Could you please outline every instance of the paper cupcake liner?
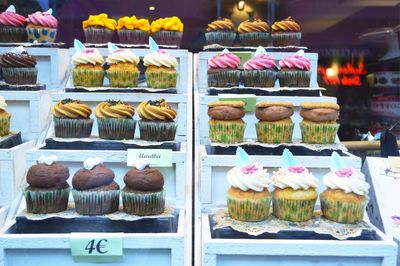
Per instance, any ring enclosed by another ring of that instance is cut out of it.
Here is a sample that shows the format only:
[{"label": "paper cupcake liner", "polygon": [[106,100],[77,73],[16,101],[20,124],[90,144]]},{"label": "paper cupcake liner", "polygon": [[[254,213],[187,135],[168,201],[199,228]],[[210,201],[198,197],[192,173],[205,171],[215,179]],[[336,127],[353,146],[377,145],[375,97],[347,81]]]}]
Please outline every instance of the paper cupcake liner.
[{"label": "paper cupcake liner", "polygon": [[277,72],[272,70],[243,70],[242,73],[245,88],[246,87],[273,87],[275,86],[275,82],[277,78]]},{"label": "paper cupcake liner", "polygon": [[133,139],[135,133],[136,121],[132,119],[105,118],[97,118],[99,137],[102,139],[109,139],[116,140],[129,139]]},{"label": "paper cupcake liner", "polygon": [[256,47],[258,46],[262,46],[264,47],[269,45],[270,35],[268,32],[250,32],[246,33],[239,33],[238,36],[239,36],[239,40],[242,46],[252,46]]},{"label": "paper cupcake liner", "polygon": [[339,223],[352,224],[363,221],[363,219],[366,202],[353,203],[340,201],[332,200],[322,197],[320,197],[321,207],[322,212],[324,216],[328,219]]},{"label": "paper cupcake liner", "polygon": [[5,136],[9,134],[10,132],[10,126],[11,114],[10,116],[6,118],[1,118],[0,116],[0,136]]},{"label": "paper cupcake liner", "polygon": [[12,43],[13,42],[27,42],[27,31],[25,27],[20,27],[4,26],[0,26],[0,42]]},{"label": "paper cupcake liner", "polygon": [[232,143],[243,142],[245,128],[247,124],[236,121],[238,120],[229,121],[217,120],[213,119],[209,121],[209,136],[211,142],[226,143]]},{"label": "paper cupcake liner", "polygon": [[273,46],[277,47],[292,46],[300,46],[301,40],[302,35],[301,32],[279,32],[275,33],[272,33],[272,40]]},{"label": "paper cupcake liner", "polygon": [[58,189],[46,191],[36,191],[29,190],[29,188],[24,191],[24,195],[26,202],[27,213],[31,213],[40,214],[61,212],[67,209],[68,202],[70,189],[69,187],[64,189]]},{"label": "paper cupcake liner", "polygon": [[228,31],[211,31],[205,33],[206,44],[209,45],[215,44],[219,44],[223,46],[233,46],[234,43],[236,38],[236,32]]},{"label": "paper cupcake liner", "polygon": [[263,122],[259,122],[254,126],[256,126],[256,130],[257,138],[258,142],[265,143],[273,144],[286,143],[290,143],[292,140],[292,136],[294,127],[294,123],[275,123]]},{"label": "paper cupcake liner", "polygon": [[112,41],[114,34],[114,30],[112,30],[105,28],[88,27],[84,29],[84,32],[86,43],[100,43],[102,44],[107,43]]},{"label": "paper cupcake liner", "polygon": [[230,87],[239,86],[240,77],[241,71],[239,70],[224,70],[214,73],[208,73],[208,86],[211,87]]},{"label": "paper cupcake liner", "polygon": [[67,138],[85,138],[90,137],[92,129],[93,123],[93,119],[77,119],[61,118],[53,117],[54,124],[55,134],[56,137]]},{"label": "paper cupcake liner", "polygon": [[140,139],[142,140],[155,141],[173,141],[175,138],[176,132],[178,125],[176,122],[172,121],[157,121],[139,120],[138,123],[140,131]]},{"label": "paper cupcake liner", "polygon": [[119,196],[120,190],[96,191],[79,191],[73,189],[72,194],[74,199],[76,212],[82,215],[101,215],[111,213],[118,211],[119,207]]},{"label": "paper cupcake liner", "polygon": [[340,125],[336,123],[332,124],[328,123],[308,123],[300,122],[300,125],[302,137],[302,142],[304,143],[315,144],[333,144],[335,141],[336,135],[340,126]]},{"label": "paper cupcake liner", "polygon": [[54,42],[57,34],[57,29],[55,28],[44,27],[31,25],[26,26],[26,30],[28,37],[28,41],[31,42],[37,41],[39,43],[50,43]]},{"label": "paper cupcake liner", "polygon": [[162,30],[151,34],[151,37],[155,40],[157,44],[162,45],[173,45],[180,46],[183,35],[183,32],[173,31]]},{"label": "paper cupcake liner", "polygon": [[164,71],[160,70],[158,71],[146,70],[146,77],[147,87],[152,88],[175,88],[177,83],[177,76],[178,76],[176,72]]},{"label": "paper cupcake liner", "polygon": [[256,222],[264,220],[269,216],[270,210],[271,201],[271,197],[260,199],[238,199],[228,195],[227,200],[227,205],[229,214],[233,219],[241,221],[250,222]]},{"label": "paper cupcake liner", "polygon": [[93,70],[89,69],[80,69],[74,68],[73,71],[73,79],[74,85],[75,87],[79,86],[88,87],[102,87],[105,74],[106,73],[102,70],[94,69]]},{"label": "paper cupcake liner", "polygon": [[310,83],[311,71],[291,70],[287,70],[289,71],[282,71],[278,72],[277,76],[279,80],[280,86],[281,87],[309,87]]},{"label": "paper cupcake liner", "polygon": [[36,84],[37,82],[37,75],[38,71],[37,68],[33,67],[3,67],[2,69],[3,73],[3,77],[6,83],[15,85]]},{"label": "paper cupcake liner", "polygon": [[123,190],[121,192],[123,204],[123,209],[125,213],[141,216],[157,215],[163,213],[165,209],[165,192],[164,190],[157,192],[147,192],[137,193],[129,191],[128,193]]},{"label": "paper cupcake liner", "polygon": [[292,200],[284,199],[273,197],[273,213],[278,219],[295,222],[300,222],[310,220],[313,216],[316,199],[312,200]]},{"label": "paper cupcake liner", "polygon": [[126,70],[127,71],[121,70],[117,70],[113,71],[107,70],[109,71],[106,71],[107,76],[110,82],[110,87],[115,87],[128,88],[126,87],[134,88],[138,86],[138,83],[139,73],[136,69],[136,71],[132,71]]},{"label": "paper cupcake liner", "polygon": [[120,41],[120,43],[127,44],[147,44],[148,42],[148,38],[149,36],[147,32],[140,30],[136,29],[132,30],[124,29],[122,29],[117,31],[118,36]]}]

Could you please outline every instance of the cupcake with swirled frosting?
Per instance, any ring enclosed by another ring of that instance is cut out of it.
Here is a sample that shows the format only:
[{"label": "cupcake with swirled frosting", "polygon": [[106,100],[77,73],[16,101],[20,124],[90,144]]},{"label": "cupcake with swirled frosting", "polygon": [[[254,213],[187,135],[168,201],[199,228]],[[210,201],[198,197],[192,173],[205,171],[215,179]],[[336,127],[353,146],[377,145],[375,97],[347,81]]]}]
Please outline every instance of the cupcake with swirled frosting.
[{"label": "cupcake with swirled frosting", "polygon": [[294,54],[283,58],[279,61],[279,65],[280,69],[277,75],[280,85],[280,87],[310,87],[311,69],[311,61],[307,58],[306,58],[303,50],[299,50]]},{"label": "cupcake with swirled frosting", "polygon": [[123,16],[125,17],[119,18],[118,23],[116,28],[120,43],[129,44],[146,44],[148,41],[148,37],[151,31],[151,27],[148,19],[142,18],[138,18],[135,16],[127,17],[129,16]]},{"label": "cupcake with swirled frosting", "polygon": [[302,33],[301,35],[301,30],[300,25],[289,16],[289,17],[283,20],[274,22],[271,28],[272,30],[272,39],[273,45],[277,47],[292,46],[299,46],[300,44]]},{"label": "cupcake with swirled frosting", "polygon": [[368,201],[368,194],[370,186],[365,180],[365,177],[359,169],[345,167],[331,171],[323,177],[323,181],[327,189],[320,194],[321,207],[323,215],[328,219],[336,222],[350,224],[361,222],[363,219],[365,208]]},{"label": "cupcake with swirled frosting", "polygon": [[9,43],[16,42],[27,42],[27,34],[25,26],[26,26],[26,21],[25,17],[15,12],[15,8],[12,4],[8,9],[0,14],[0,42],[5,42]]},{"label": "cupcake with swirled frosting", "polygon": [[171,45],[179,47],[182,39],[183,35],[184,26],[180,18],[174,16],[172,17],[160,18],[156,20],[151,23],[151,35],[158,44],[163,45]]},{"label": "cupcake with swirled frosting", "polygon": [[237,29],[239,38],[241,45],[246,46],[268,46],[269,38],[269,28],[268,23],[260,19],[250,19],[244,21],[240,23]]},{"label": "cupcake with swirled frosting", "polygon": [[236,38],[236,31],[235,27],[233,23],[230,19],[226,18],[222,18],[214,21],[208,24],[205,35],[207,45],[217,44],[225,46],[233,46],[234,43]]},{"label": "cupcake with swirled frosting", "polygon": [[28,54],[28,53],[22,46],[18,46],[11,51],[2,55],[0,59],[0,65],[2,69],[5,82],[9,84],[21,85],[28,84],[36,84],[37,80],[37,76],[38,70],[36,67],[37,62],[36,58]]},{"label": "cupcake with swirled frosting", "polygon": [[116,20],[108,17],[108,14],[103,13],[96,15],[89,15],[88,19],[82,22],[82,27],[84,32],[85,38],[87,43],[100,43],[105,44],[103,43],[111,42],[118,24]]},{"label": "cupcake with swirled frosting", "polygon": [[7,112],[6,107],[7,109],[7,104],[3,96],[0,96],[0,137],[8,135],[10,132],[10,126],[11,114]]},{"label": "cupcake with swirled frosting", "polygon": [[139,116],[142,119],[138,121],[140,132],[140,139],[144,140],[153,141],[171,141],[175,139],[176,131],[178,124],[173,120],[176,118],[177,112],[171,107],[167,103],[164,99],[161,99],[157,101],[149,101],[143,102],[139,105],[137,109]]},{"label": "cupcake with swirled frosting", "polygon": [[42,43],[54,42],[57,34],[58,21],[52,14],[51,10],[44,12],[39,11],[29,15],[26,20],[27,24],[26,28],[28,36],[28,41],[32,42],[36,41]]},{"label": "cupcake with swirled frosting", "polygon": [[117,49],[112,52],[106,59],[106,63],[107,67],[106,74],[108,78],[110,83],[110,87],[127,87],[134,88],[138,86],[139,71],[137,67],[140,60],[138,56],[131,51],[127,49]]},{"label": "cupcake with swirled frosting", "polygon": [[83,138],[90,137],[92,129],[93,123],[93,119],[89,119],[92,112],[89,106],[81,102],[80,100],[65,99],[58,102],[52,107],[51,113],[52,111],[55,133],[55,137],[70,138]]},{"label": "cupcake with swirled frosting", "polygon": [[86,48],[77,52],[73,55],[72,60],[74,66],[73,71],[73,82],[75,87],[102,87],[105,74],[105,72],[102,65],[105,61],[103,57],[96,48]]},{"label": "cupcake with swirled frosting", "polygon": [[254,57],[245,62],[243,66],[244,70],[242,73],[244,84],[247,87],[275,87],[275,82],[277,78],[277,73],[276,62],[274,58],[265,51],[261,46],[257,48],[257,51]]},{"label": "cupcake with swirled frosting", "polygon": [[145,55],[143,59],[144,66],[146,66],[146,80],[148,88],[175,88],[177,84],[177,77],[178,75],[176,70],[178,65],[178,60],[168,52],[164,50],[159,50]]},{"label": "cupcake with swirled frosting", "polygon": [[234,54],[229,51],[228,49],[224,49],[221,53],[214,56],[208,60],[208,72],[207,70],[208,78],[208,87],[233,87],[239,85],[240,75],[241,71],[239,70],[240,62],[240,58]]},{"label": "cupcake with swirled frosting", "polygon": [[105,139],[121,140],[122,139],[132,139],[134,138],[136,122],[133,118],[135,112],[134,107],[124,102],[120,101],[114,101],[110,100],[108,101],[99,103],[96,107],[95,111],[95,115],[97,119],[98,129],[100,138]]}]

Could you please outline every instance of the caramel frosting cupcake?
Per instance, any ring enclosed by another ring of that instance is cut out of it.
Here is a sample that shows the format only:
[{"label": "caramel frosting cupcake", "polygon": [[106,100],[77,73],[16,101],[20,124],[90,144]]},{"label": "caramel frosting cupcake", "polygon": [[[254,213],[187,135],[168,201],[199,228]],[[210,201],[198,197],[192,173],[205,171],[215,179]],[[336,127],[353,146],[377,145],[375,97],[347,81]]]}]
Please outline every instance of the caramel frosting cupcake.
[{"label": "caramel frosting cupcake", "polygon": [[226,18],[222,18],[224,19],[216,20],[208,24],[207,31],[217,31],[221,30],[228,31],[235,31],[235,27],[233,23],[230,19]]},{"label": "caramel frosting cupcake", "polygon": [[235,27],[233,23],[230,19],[226,18],[216,20],[208,24],[205,35],[207,45],[216,44],[218,44],[226,46],[232,46],[236,38],[236,31]]},{"label": "caramel frosting cupcake", "polygon": [[301,35],[301,29],[300,25],[289,16],[289,17],[283,20],[274,22],[271,28],[272,30],[272,37],[273,45],[276,46],[284,46],[293,45],[298,46],[300,45]]},{"label": "caramel frosting cupcake", "polygon": [[141,118],[147,120],[172,120],[176,118],[177,112],[168,105],[164,99],[162,99],[158,101],[152,101],[142,102],[138,107],[138,113]]},{"label": "caramel frosting cupcake", "polygon": [[90,116],[92,112],[89,106],[83,103],[79,100],[66,99],[61,101],[60,101],[53,106],[52,109],[52,113],[54,117],[62,118],[79,119],[88,119]]},{"label": "caramel frosting cupcake", "polygon": [[266,46],[268,45],[269,37],[269,27],[267,23],[266,22],[259,19],[254,19],[256,20],[248,20],[241,22],[239,26],[238,27],[239,39],[242,45],[247,46]]},{"label": "caramel frosting cupcake", "polygon": [[267,22],[260,20],[262,19],[257,19],[255,20],[247,20],[240,23],[237,30],[239,33],[258,32],[267,32],[269,29]]},{"label": "caramel frosting cupcake", "polygon": [[295,21],[289,15],[289,17],[283,20],[274,22],[271,28],[272,30],[272,32],[287,31],[294,32],[300,32],[301,29],[299,24]]},{"label": "caramel frosting cupcake", "polygon": [[102,102],[97,105],[95,111],[95,116],[98,118],[132,118],[135,112],[134,107],[124,102],[120,101],[108,101],[106,102]]}]

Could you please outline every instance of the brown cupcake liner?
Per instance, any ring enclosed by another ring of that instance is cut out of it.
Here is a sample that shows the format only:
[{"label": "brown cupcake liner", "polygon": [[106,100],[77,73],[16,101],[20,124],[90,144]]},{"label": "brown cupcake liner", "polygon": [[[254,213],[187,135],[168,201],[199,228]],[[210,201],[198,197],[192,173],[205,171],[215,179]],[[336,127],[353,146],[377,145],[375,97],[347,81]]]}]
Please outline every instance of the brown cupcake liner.
[{"label": "brown cupcake liner", "polygon": [[173,31],[162,30],[151,34],[151,36],[155,41],[157,44],[162,45],[175,45],[179,47],[180,46],[183,35],[183,32]]},{"label": "brown cupcake liner", "polygon": [[233,46],[236,38],[236,32],[230,31],[211,31],[205,33],[206,44],[208,45],[217,44],[224,46]]},{"label": "brown cupcake liner", "polygon": [[240,33],[238,34],[239,38],[239,40],[242,46],[255,46],[253,47],[261,46],[265,47],[269,45],[270,38],[270,34],[267,32],[249,32],[245,33]]},{"label": "brown cupcake liner", "polygon": [[267,70],[246,70],[242,71],[242,75],[245,87],[273,87],[275,86],[275,82],[277,78],[277,72],[273,70],[265,69]]},{"label": "brown cupcake liner", "polygon": [[119,198],[120,192],[119,190],[97,191],[80,191],[73,189],[72,194],[74,199],[76,212],[82,215],[100,215],[112,213],[118,211],[119,207]]},{"label": "brown cupcake liner", "polygon": [[136,125],[136,121],[132,119],[106,118],[97,118],[99,137],[102,139],[109,139],[116,140],[129,139],[133,139],[134,137]]},{"label": "brown cupcake liner", "polygon": [[239,84],[241,72],[240,70],[221,70],[221,71],[213,73],[208,73],[208,86],[211,87],[232,87],[239,86]]},{"label": "brown cupcake liner", "polygon": [[37,82],[37,77],[38,69],[35,67],[3,67],[2,69],[5,82],[9,84],[15,85],[36,84]]},{"label": "brown cupcake liner", "polygon": [[119,36],[120,43],[127,44],[147,44],[149,35],[147,32],[140,30],[136,29],[132,30],[124,29],[120,29],[122,30],[117,30],[118,38]]},{"label": "brown cupcake liner", "polygon": [[310,85],[311,71],[293,70],[290,70],[286,71],[279,71],[277,74],[278,80],[279,78],[280,87],[309,87]]},{"label": "brown cupcake liner", "polygon": [[164,190],[157,192],[143,192],[139,193],[131,192],[126,192],[122,189],[121,193],[123,204],[123,209],[126,213],[135,215],[144,216],[157,215],[163,213],[165,209],[165,192]]},{"label": "brown cupcake liner", "polygon": [[0,26],[0,42],[12,43],[15,42],[27,42],[28,37],[27,36],[27,32],[25,27],[18,27],[6,26],[2,25],[4,26]]},{"label": "brown cupcake liner", "polygon": [[107,43],[112,41],[114,34],[114,30],[112,30],[105,28],[88,27],[84,29],[84,32],[86,43],[103,43],[101,44]]},{"label": "brown cupcake liner", "polygon": [[301,32],[277,32],[271,34],[273,46],[277,47],[294,46],[300,46],[301,42],[301,38],[302,36]]},{"label": "brown cupcake liner", "polygon": [[54,213],[60,212],[66,210],[67,208],[69,196],[70,188],[50,190],[46,191],[33,190],[29,190],[29,186],[24,192],[24,196],[26,201],[27,211],[29,213],[39,214]]},{"label": "brown cupcake liner", "polygon": [[92,129],[93,123],[93,119],[77,119],[61,118],[53,117],[54,124],[55,134],[56,137],[67,138],[85,138],[90,137]]},{"label": "brown cupcake liner", "polygon": [[176,122],[172,121],[155,121],[143,120],[143,119],[138,121],[138,123],[140,131],[140,139],[142,140],[153,141],[173,141],[175,138],[176,132],[178,125]]}]

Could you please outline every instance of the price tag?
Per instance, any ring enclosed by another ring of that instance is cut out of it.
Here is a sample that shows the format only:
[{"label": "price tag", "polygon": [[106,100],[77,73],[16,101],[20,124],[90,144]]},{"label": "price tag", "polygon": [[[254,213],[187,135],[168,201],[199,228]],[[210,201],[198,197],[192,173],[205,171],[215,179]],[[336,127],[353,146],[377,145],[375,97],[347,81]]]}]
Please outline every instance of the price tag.
[{"label": "price tag", "polygon": [[127,166],[135,166],[138,161],[141,162],[148,162],[150,167],[171,167],[172,165],[172,150],[168,149],[128,149],[127,154]]},{"label": "price tag", "polygon": [[256,96],[253,94],[218,94],[219,100],[222,101],[244,101],[246,104],[244,109],[248,112],[254,112],[256,109]]},{"label": "price tag", "polygon": [[396,173],[400,173],[400,157],[388,157],[389,166],[392,172]]},{"label": "price tag", "polygon": [[75,260],[93,262],[108,262],[118,260],[122,258],[123,254],[123,233],[71,233],[70,242],[71,254]]}]

